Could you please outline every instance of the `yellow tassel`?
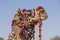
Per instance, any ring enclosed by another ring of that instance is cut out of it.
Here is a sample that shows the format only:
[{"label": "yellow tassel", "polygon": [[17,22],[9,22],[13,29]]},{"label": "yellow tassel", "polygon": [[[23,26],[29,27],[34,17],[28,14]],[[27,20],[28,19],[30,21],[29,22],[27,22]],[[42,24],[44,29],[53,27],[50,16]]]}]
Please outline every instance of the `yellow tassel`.
[{"label": "yellow tassel", "polygon": [[31,23],[33,19],[34,21],[34,18],[31,18],[30,21]]}]

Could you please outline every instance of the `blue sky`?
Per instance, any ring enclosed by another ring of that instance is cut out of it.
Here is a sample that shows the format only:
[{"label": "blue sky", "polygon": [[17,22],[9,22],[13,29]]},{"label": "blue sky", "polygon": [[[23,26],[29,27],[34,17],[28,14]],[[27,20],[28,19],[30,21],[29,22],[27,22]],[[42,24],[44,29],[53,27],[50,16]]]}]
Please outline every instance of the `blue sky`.
[{"label": "blue sky", "polygon": [[[12,19],[15,14],[15,13],[16,8],[25,9],[23,8],[30,9],[35,8],[39,6],[43,6],[45,9],[48,15],[48,19],[45,21],[43,21],[43,25],[42,36],[43,40],[48,40],[52,37],[56,35],[60,35],[60,20],[59,22],[60,18],[60,0],[0,0],[0,36],[4,38],[6,40],[7,40],[7,38],[11,30],[11,23]],[[36,36],[39,36],[38,35],[38,31],[36,32]],[[37,28],[38,24],[36,27],[36,30],[38,30],[38,27]],[[35,40],[37,40],[37,37],[36,38]]]}]

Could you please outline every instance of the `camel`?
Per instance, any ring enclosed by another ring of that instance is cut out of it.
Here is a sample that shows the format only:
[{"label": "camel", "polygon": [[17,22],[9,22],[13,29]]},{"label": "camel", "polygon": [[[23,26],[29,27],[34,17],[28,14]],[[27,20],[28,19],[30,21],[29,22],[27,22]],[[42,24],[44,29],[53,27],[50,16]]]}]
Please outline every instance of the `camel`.
[{"label": "camel", "polygon": [[48,17],[47,13],[46,12],[43,7],[39,6],[41,7],[37,7],[36,9],[28,10],[25,9],[21,10],[18,8],[16,9],[16,13],[14,17],[13,18],[12,24],[11,27],[12,25],[12,30],[9,36],[8,40],[29,40],[33,39],[34,40],[35,36],[34,38],[35,28],[35,26],[38,22],[39,24],[39,40],[42,40],[41,35],[42,37],[41,33],[42,27],[42,21],[47,19]]}]

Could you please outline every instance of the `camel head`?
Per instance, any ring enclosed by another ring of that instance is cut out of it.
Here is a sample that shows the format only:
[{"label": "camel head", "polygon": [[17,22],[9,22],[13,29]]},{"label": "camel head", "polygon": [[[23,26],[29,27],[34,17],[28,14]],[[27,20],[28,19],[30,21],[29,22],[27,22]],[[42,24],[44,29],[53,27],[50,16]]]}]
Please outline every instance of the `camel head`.
[{"label": "camel head", "polygon": [[46,20],[48,17],[48,16],[45,10],[41,5],[40,7],[39,7],[36,9],[39,13],[42,20]]}]

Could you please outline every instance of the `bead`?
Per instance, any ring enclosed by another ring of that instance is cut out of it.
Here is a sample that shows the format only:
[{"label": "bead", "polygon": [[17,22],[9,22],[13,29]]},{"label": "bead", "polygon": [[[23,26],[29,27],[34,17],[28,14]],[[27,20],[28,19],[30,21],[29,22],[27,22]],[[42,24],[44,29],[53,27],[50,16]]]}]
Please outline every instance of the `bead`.
[{"label": "bead", "polygon": [[36,32],[34,31],[30,32],[33,34]]},{"label": "bead", "polygon": [[41,22],[40,20],[39,25],[42,25],[42,21]]},{"label": "bead", "polygon": [[28,37],[31,37],[31,33],[28,32]]},{"label": "bead", "polygon": [[33,10],[27,10],[27,12],[31,12]]},{"label": "bead", "polygon": [[11,26],[16,25],[16,21],[14,20],[13,19]]},{"label": "bead", "polygon": [[20,30],[20,31],[19,35],[23,34],[23,30]]},{"label": "bead", "polygon": [[32,26],[29,26],[29,28],[32,28]]},{"label": "bead", "polygon": [[26,21],[28,21],[28,18],[25,18]]},{"label": "bead", "polygon": [[12,37],[13,35],[11,32],[10,36]]},{"label": "bead", "polygon": [[27,10],[25,9],[21,10],[24,12]]},{"label": "bead", "polygon": [[41,35],[38,36],[41,37]]}]

